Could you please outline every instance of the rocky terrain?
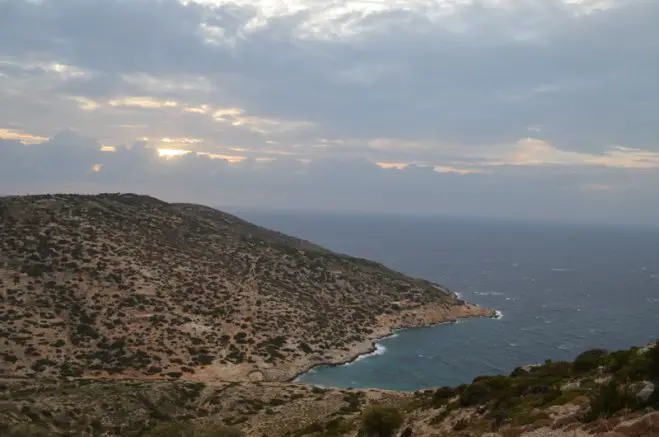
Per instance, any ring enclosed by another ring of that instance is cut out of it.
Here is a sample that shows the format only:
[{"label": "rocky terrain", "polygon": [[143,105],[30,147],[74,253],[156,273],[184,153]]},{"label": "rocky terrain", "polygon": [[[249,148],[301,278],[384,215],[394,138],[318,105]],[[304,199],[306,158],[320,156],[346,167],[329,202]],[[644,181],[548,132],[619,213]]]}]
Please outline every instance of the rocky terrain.
[{"label": "rocky terrain", "polygon": [[333,253],[311,243],[270,231],[207,207],[166,203],[146,196],[111,194],[94,196],[56,195],[0,198],[0,437],[543,437],[659,437],[659,344],[613,352],[596,349],[584,352],[573,362],[551,362],[515,369],[510,375],[480,376],[469,384],[412,392],[318,388],[289,382],[296,374],[316,364],[343,362],[370,349],[374,340],[388,334],[392,328],[420,326],[474,316],[491,316],[491,311],[463,302],[444,287],[396,273],[376,263]]},{"label": "rocky terrain", "polygon": [[204,206],[166,203],[150,197],[129,194],[51,195],[0,198],[0,376],[148,379],[179,379],[191,381],[285,381],[319,363],[338,363],[370,350],[374,339],[387,335],[392,328],[420,326],[465,317],[491,315],[489,311],[459,300],[454,293],[436,284],[404,276],[373,262],[333,253],[311,243],[252,225],[235,217]]},{"label": "rocky terrain", "polygon": [[75,379],[67,382],[47,379],[0,380],[0,432],[2,436],[2,422],[10,428],[16,424],[32,423],[50,431],[68,432],[74,435],[93,435],[96,427],[103,435],[122,436],[140,436],[146,433],[157,424],[162,423],[191,420],[196,424],[210,421],[239,429],[245,434],[257,436],[282,436],[288,432],[302,429],[313,423],[324,423],[339,418],[344,421],[354,417],[370,402],[398,405],[408,398],[409,394],[371,390],[360,391],[324,389],[285,383],[215,383],[209,384],[181,381],[91,380]]},{"label": "rocky terrain", "polygon": [[471,384],[405,393],[377,390],[350,390],[328,389],[288,383],[251,382],[215,383],[176,381],[24,378],[0,379],[0,435],[11,437],[101,436],[194,437],[342,437],[412,437],[659,437],[659,345],[608,353],[602,350],[586,351],[573,362],[552,362],[516,369],[508,376],[484,376],[476,378]]}]

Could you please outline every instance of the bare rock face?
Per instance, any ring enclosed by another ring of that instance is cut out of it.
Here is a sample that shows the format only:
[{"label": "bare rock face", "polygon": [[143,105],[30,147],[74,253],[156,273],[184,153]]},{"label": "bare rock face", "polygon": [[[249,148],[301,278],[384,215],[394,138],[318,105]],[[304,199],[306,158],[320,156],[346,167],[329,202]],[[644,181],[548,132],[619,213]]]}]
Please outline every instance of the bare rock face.
[{"label": "bare rock face", "polygon": [[655,383],[648,381],[643,381],[638,388],[636,395],[637,399],[641,402],[647,402],[655,389]]},{"label": "bare rock face", "polygon": [[647,437],[654,434],[659,434],[659,411],[654,413],[650,413],[631,423],[622,424],[615,428],[615,432],[619,433],[626,437]]},{"label": "bare rock face", "polygon": [[205,206],[167,203],[147,196],[106,194],[94,196],[56,195],[0,198],[0,374],[15,376],[52,376],[245,381],[252,380],[286,380],[317,363],[341,361],[369,349],[373,340],[397,327],[415,326],[489,314],[487,310],[460,301],[455,294],[438,285],[402,275],[374,262],[333,253],[311,243],[268,230]]},{"label": "bare rock face", "polygon": [[559,418],[554,421],[552,425],[552,429],[559,429],[567,427],[569,425],[576,423],[580,423],[579,416],[578,414],[572,414],[570,415],[564,416]]}]

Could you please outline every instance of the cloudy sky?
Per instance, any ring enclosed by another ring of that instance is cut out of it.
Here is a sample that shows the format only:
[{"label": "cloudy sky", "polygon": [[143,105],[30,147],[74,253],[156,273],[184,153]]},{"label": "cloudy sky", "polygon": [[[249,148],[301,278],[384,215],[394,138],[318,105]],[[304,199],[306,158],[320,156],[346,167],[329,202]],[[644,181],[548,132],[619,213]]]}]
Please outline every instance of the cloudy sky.
[{"label": "cloudy sky", "polygon": [[0,0],[0,193],[131,191],[219,206],[493,216],[650,224],[659,224],[659,0],[143,0]]}]

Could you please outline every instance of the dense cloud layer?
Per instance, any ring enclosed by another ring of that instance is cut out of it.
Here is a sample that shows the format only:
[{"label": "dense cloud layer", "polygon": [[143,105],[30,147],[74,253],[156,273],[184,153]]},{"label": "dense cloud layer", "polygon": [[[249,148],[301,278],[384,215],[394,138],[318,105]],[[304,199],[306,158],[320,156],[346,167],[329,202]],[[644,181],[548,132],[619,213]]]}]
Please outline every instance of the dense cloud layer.
[{"label": "dense cloud layer", "polygon": [[[261,205],[271,207],[470,213],[493,215],[572,218],[653,223],[659,219],[659,207],[648,200],[659,194],[659,88],[654,77],[659,69],[659,2],[616,0],[408,1],[404,8],[386,3],[300,1],[294,9],[285,2],[255,1],[95,0],[7,0],[0,2],[0,139],[0,192],[59,190],[99,191],[116,190],[140,191],[215,204]],[[161,154],[191,153],[169,159],[157,156]]]},{"label": "dense cloud layer", "polygon": [[[17,141],[0,140],[0,185],[5,193],[131,191],[150,194],[172,201],[189,201],[236,207],[245,207],[401,213],[410,212],[429,214],[473,215],[648,224],[659,218],[659,205],[651,200],[659,183],[659,173],[650,171],[637,172],[621,169],[576,166],[548,167],[507,166],[494,173],[472,174],[440,173],[429,167],[409,166],[403,169],[385,169],[369,161],[356,159],[346,160],[318,159],[307,164],[288,158],[266,161],[247,160],[231,163],[224,159],[192,154],[166,159],[142,143],[117,148],[115,152],[101,152],[96,143],[66,132],[41,144],[25,145]],[[615,182],[604,185],[603,180]]]}]

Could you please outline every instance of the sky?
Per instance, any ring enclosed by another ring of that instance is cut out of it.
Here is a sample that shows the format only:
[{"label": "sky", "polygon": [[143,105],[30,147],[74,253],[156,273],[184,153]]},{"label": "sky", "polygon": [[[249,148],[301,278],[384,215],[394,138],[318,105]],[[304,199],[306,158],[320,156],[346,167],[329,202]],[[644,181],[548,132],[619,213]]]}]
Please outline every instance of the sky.
[{"label": "sky", "polygon": [[652,225],[659,221],[659,0],[0,0],[0,194],[59,192],[137,192],[172,201],[196,202],[223,207],[483,216]]}]

